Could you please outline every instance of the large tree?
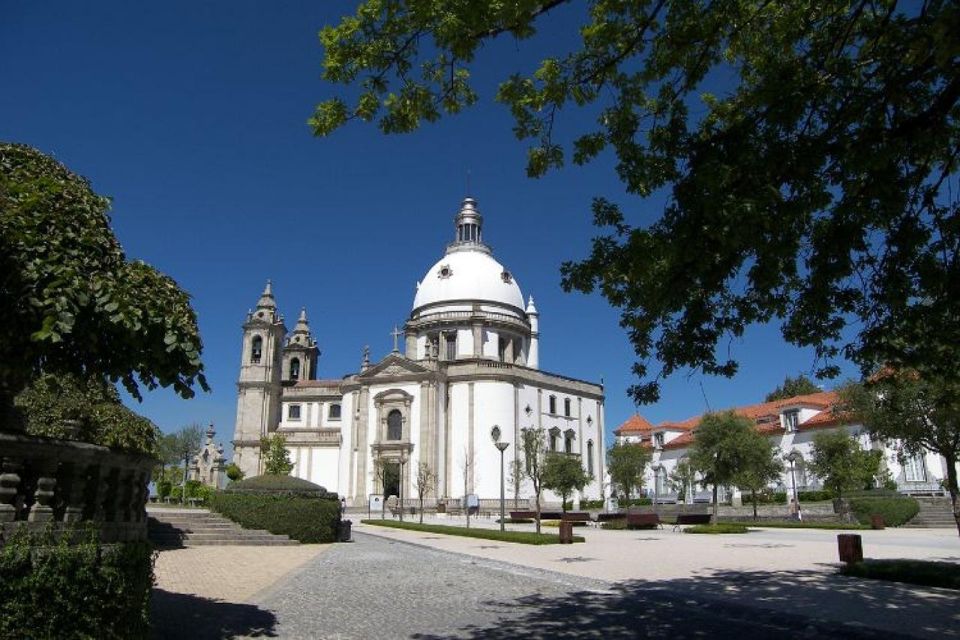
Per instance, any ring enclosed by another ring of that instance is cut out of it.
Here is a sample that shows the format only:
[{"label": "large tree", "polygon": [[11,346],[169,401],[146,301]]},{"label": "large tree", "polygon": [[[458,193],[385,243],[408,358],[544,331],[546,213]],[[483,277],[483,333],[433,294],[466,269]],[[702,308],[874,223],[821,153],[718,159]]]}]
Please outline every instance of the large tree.
[{"label": "large tree", "polygon": [[652,454],[649,448],[633,443],[616,443],[607,451],[607,469],[612,483],[616,485],[623,493],[628,504],[634,489],[639,491],[642,486],[644,472],[646,467],[651,462]]},{"label": "large tree", "polygon": [[532,428],[522,429],[520,441],[523,458],[523,468],[525,476],[531,480],[535,498],[535,524],[537,533],[541,533],[541,497],[544,486],[546,459],[548,452],[546,446],[546,434],[544,428]]},{"label": "large tree", "polygon": [[[960,344],[960,225],[955,224],[960,204],[950,196],[960,150],[960,5],[949,0],[904,1],[728,0],[710,3],[675,0],[510,0],[498,3],[437,0],[366,0],[352,16],[322,30],[324,80],[354,87],[350,98],[334,97],[319,103],[310,122],[316,135],[328,135],[350,120],[373,121],[386,133],[406,132],[475,104],[480,97],[471,86],[471,70],[487,42],[505,37],[545,51],[535,72],[506,70],[495,98],[512,112],[516,137],[530,142],[527,173],[537,177],[570,159],[578,165],[610,153],[626,192],[643,200],[656,192],[669,194],[657,216],[649,202],[595,198],[592,217],[601,230],[587,259],[563,264],[563,287],[589,292],[598,289],[620,313],[636,354],[634,398],[648,403],[659,396],[659,379],[687,366],[711,374],[734,375],[738,365],[725,346],[752,324],[778,320],[788,342],[816,349],[819,376],[837,375],[836,356],[846,356],[868,371],[878,363],[913,367],[958,381],[956,344]],[[579,43],[568,52],[557,51],[557,38],[532,39],[546,14],[559,14],[551,26],[579,32]],[[648,371],[648,360],[656,356],[660,370]]]},{"label": "large tree", "polygon": [[783,462],[777,455],[777,450],[766,436],[751,428],[742,434],[741,442],[742,464],[735,474],[734,481],[737,487],[750,492],[754,519],[758,518],[758,502],[757,493],[766,489],[771,483],[780,479],[784,468]]},{"label": "large tree", "polygon": [[822,391],[813,381],[803,374],[799,374],[797,377],[786,376],[784,382],[766,396],[765,401],[769,402],[789,398],[796,396],[812,394]]},{"label": "large tree", "polygon": [[560,495],[562,503],[562,511],[566,511],[568,499],[574,491],[581,491],[590,482],[591,477],[582,466],[580,458],[564,453],[553,452],[547,455],[545,460],[543,478],[543,484],[544,488],[551,490]]},{"label": "large tree", "polygon": [[843,491],[853,489],[864,489],[872,487],[881,470],[882,454],[881,450],[864,450],[856,438],[842,430],[819,432],[814,438],[809,467],[815,475],[822,479],[823,483],[837,498],[841,498]]},{"label": "large tree", "polygon": [[886,440],[893,440],[899,446],[901,457],[918,456],[932,450],[945,458],[946,464],[946,487],[950,495],[957,527],[960,534],[960,503],[958,486],[957,465],[960,460],[960,385],[937,379],[922,379],[914,372],[888,372],[872,377],[867,384],[848,384],[841,388],[839,410],[848,412],[867,427],[873,436]]},{"label": "large tree", "polygon": [[700,473],[704,484],[712,485],[713,497],[713,520],[717,522],[718,512],[718,490],[720,486],[729,486],[735,484],[739,474],[747,468],[750,455],[750,442],[753,438],[754,426],[752,421],[731,411],[720,413],[711,413],[705,414],[696,428],[694,442],[690,450],[689,458],[693,467]]},{"label": "large tree", "polygon": [[15,396],[41,374],[74,375],[83,380],[121,382],[134,397],[139,398],[141,385],[149,389],[170,385],[181,397],[191,398],[195,384],[208,389],[200,359],[201,343],[188,295],[171,279],[141,261],[128,261],[109,226],[109,198],[95,194],[87,180],[74,174],[53,158],[25,145],[0,143],[0,306],[4,311],[5,332],[0,345],[0,429],[15,426],[9,414]]}]

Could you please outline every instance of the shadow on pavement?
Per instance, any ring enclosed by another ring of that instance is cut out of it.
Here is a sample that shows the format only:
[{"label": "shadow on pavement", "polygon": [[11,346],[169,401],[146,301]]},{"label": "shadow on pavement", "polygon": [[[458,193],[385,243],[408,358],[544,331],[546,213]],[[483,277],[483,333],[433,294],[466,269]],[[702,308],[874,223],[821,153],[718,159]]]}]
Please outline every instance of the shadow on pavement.
[{"label": "shadow on pavement", "polygon": [[265,637],[276,637],[276,616],[271,612],[254,605],[224,602],[193,595],[166,591],[155,587],[152,592],[151,607],[152,637],[158,639],[188,638],[192,640],[209,640],[242,636]]},{"label": "shadow on pavement", "polygon": [[802,571],[724,571],[701,577],[659,581],[635,580],[612,585],[608,592],[575,592],[562,597],[532,596],[511,602],[489,601],[483,605],[503,611],[502,619],[493,625],[465,627],[443,636],[413,635],[424,640],[443,637],[490,638],[681,638],[701,636],[715,638],[767,638],[786,633],[790,637],[813,638],[903,638],[907,637],[960,638],[960,593],[944,590],[914,589],[908,585],[842,577],[827,571],[806,570]]}]

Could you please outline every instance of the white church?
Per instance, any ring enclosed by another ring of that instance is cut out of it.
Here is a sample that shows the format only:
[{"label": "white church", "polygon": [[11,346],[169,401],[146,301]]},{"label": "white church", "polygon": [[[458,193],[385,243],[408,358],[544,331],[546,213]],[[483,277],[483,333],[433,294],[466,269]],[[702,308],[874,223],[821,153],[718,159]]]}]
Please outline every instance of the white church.
[{"label": "white church", "polygon": [[[235,460],[247,477],[261,473],[260,438],[277,432],[285,437],[296,475],[344,496],[349,505],[365,505],[371,495],[414,497],[418,464],[425,463],[436,476],[435,486],[427,493],[428,503],[474,494],[483,499],[500,498],[500,454],[491,437],[493,426],[499,427],[501,442],[509,443],[505,459],[523,462],[523,454],[517,445],[525,428],[543,428],[548,450],[576,456],[593,479],[578,498],[601,499],[604,473],[604,398],[602,385],[539,370],[539,316],[532,297],[525,301],[514,275],[496,260],[483,238],[483,221],[474,199],[466,198],[456,216],[454,240],[418,284],[410,315],[402,330],[394,330],[394,351],[375,364],[365,355],[360,371],[337,379],[317,379],[318,348],[303,310],[292,332],[288,332],[269,283],[244,324],[234,444]],[[527,480],[519,488],[520,497],[532,497],[532,488]],[[560,500],[547,493],[544,500]],[[507,496],[515,495],[508,484]]]}]

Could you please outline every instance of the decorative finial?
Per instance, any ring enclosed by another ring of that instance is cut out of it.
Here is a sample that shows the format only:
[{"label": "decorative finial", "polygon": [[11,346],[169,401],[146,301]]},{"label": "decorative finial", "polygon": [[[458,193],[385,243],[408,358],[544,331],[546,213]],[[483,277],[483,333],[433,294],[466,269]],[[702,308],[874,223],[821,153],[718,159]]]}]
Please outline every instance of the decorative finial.
[{"label": "decorative finial", "polygon": [[305,323],[307,322],[307,317],[306,308],[302,306],[301,311],[298,320],[298,322]]},{"label": "decorative finial", "polygon": [[365,345],[362,351],[361,373],[366,371],[370,365],[370,349],[369,345]]},{"label": "decorative finial", "polygon": [[394,340],[393,347],[393,353],[399,353],[398,342],[399,336],[404,334],[399,330],[396,324],[394,328],[390,335],[392,335]]}]

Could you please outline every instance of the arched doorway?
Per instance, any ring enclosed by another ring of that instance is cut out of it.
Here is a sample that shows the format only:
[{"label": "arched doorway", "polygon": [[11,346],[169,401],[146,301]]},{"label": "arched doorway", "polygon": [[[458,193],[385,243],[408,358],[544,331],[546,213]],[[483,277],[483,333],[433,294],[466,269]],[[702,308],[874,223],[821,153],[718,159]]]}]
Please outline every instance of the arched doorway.
[{"label": "arched doorway", "polygon": [[400,484],[400,469],[398,463],[386,462],[384,464],[383,483],[384,491],[383,495],[386,497],[393,496],[399,496]]}]

